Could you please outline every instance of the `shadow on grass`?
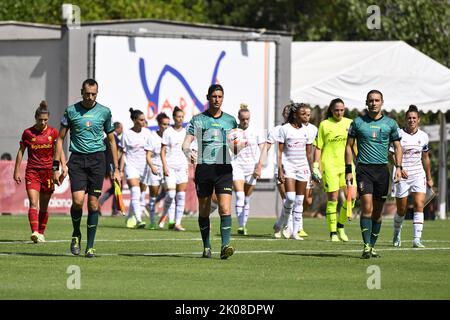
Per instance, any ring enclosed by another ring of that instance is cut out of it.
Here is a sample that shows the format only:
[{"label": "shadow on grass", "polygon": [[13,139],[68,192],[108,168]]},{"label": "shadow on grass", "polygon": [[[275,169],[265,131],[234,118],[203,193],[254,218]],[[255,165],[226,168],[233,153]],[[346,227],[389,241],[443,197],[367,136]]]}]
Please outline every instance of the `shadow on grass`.
[{"label": "shadow on grass", "polygon": [[335,253],[279,253],[283,255],[300,256],[310,257],[327,258],[340,258],[344,257],[349,258],[360,259],[360,256],[358,255],[354,255]]},{"label": "shadow on grass", "polygon": [[0,255],[7,255],[16,256],[14,255],[20,256],[24,256],[49,257],[68,257],[73,256],[72,254],[68,254],[60,253],[61,254],[55,253],[44,253],[26,252],[0,252]]},{"label": "shadow on grass", "polygon": [[156,257],[154,258],[159,258],[163,257],[164,258],[168,257],[175,258],[201,258],[201,254],[200,252],[198,256],[193,255],[175,254],[168,253],[166,254],[163,253],[159,254],[147,254],[141,253],[143,254],[137,253],[120,253],[116,254],[119,256],[134,257],[146,257],[151,258]]}]

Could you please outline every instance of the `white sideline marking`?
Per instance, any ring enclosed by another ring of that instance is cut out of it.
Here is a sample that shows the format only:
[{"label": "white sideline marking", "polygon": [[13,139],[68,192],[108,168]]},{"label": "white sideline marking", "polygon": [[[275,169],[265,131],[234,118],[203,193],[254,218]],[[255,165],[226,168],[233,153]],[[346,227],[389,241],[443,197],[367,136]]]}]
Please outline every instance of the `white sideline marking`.
[{"label": "white sideline marking", "polygon": [[[257,254],[290,253],[315,253],[319,254],[334,253],[332,254],[341,253],[354,253],[352,252],[360,253],[362,249],[347,249],[345,250],[253,250],[241,250],[243,251],[236,250],[234,254]],[[172,255],[181,256],[188,256],[195,255],[200,256],[203,252],[170,252],[148,253],[140,253],[120,252],[118,253],[105,253],[97,254],[98,257],[105,256],[174,256]],[[441,248],[377,248],[377,251],[381,252],[386,251],[415,251],[438,250],[450,250],[450,247],[443,247]],[[34,253],[29,253],[25,254],[21,253],[0,253],[0,256],[32,256]],[[74,256],[69,253],[47,253],[47,255],[52,256]],[[220,252],[216,251],[212,251],[213,254],[219,254]],[[46,253],[42,253],[42,257],[46,255]],[[80,253],[80,257],[84,257],[84,255]]]}]

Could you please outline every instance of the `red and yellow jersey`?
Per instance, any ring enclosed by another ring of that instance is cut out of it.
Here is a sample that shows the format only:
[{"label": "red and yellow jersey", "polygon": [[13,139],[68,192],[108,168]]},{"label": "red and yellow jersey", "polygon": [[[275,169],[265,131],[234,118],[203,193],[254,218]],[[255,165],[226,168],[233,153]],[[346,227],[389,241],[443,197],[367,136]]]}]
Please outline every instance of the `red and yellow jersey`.
[{"label": "red and yellow jersey", "polygon": [[28,150],[28,157],[27,168],[34,169],[52,169],[52,165],[55,142],[58,136],[58,130],[52,127],[48,126],[43,130],[39,131],[33,127],[27,129],[23,132],[21,140],[20,145]]}]

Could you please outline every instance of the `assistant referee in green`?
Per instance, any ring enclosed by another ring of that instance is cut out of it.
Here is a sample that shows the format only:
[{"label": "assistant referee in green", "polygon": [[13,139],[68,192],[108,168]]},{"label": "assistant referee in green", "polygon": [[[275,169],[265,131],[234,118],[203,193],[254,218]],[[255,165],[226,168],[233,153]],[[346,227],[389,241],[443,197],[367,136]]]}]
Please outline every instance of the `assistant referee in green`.
[{"label": "assistant referee in green", "polygon": [[[195,116],[191,119],[183,145],[183,152],[191,161],[196,160],[195,181],[196,189],[199,205],[199,216],[198,220],[204,248],[202,257],[211,259],[210,228],[210,211],[212,195],[214,191],[218,200],[218,209],[220,217],[220,228],[222,244],[220,258],[225,259],[234,254],[234,249],[230,244],[232,219],[231,214],[231,206],[233,185],[231,159],[227,142],[227,135],[231,129],[237,128],[237,123],[234,117],[222,111],[221,107],[224,99],[224,91],[222,85],[214,84],[209,87],[207,97],[209,105],[207,110]],[[195,136],[198,145],[197,160],[193,158],[190,146]]]},{"label": "assistant referee in green", "polygon": [[[381,227],[383,208],[389,189],[390,176],[388,166],[388,150],[391,143],[394,145],[395,163],[402,163],[402,150],[400,142],[401,138],[398,125],[394,120],[382,114],[383,96],[379,90],[370,90],[367,95],[366,102],[367,110],[365,115],[355,118],[349,129],[345,152],[346,174],[346,181],[353,181],[352,167],[353,159],[353,153],[352,148],[356,139],[358,151],[356,170],[356,179],[359,196],[361,200],[361,215],[360,224],[364,246],[362,258],[366,259],[380,256],[374,249]],[[401,166],[396,166],[395,171],[395,182],[401,181]]]}]

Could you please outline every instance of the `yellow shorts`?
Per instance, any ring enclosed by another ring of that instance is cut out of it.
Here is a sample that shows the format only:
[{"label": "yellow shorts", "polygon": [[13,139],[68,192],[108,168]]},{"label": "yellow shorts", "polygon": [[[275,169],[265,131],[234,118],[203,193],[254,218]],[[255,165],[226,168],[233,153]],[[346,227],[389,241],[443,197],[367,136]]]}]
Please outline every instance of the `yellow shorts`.
[{"label": "yellow shorts", "polygon": [[[326,169],[322,174],[323,187],[325,192],[333,192],[337,191],[341,188],[346,187],[345,174],[345,172],[326,171]],[[356,177],[355,172],[353,167],[353,181],[352,185],[356,187]]]}]

